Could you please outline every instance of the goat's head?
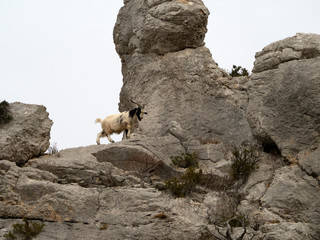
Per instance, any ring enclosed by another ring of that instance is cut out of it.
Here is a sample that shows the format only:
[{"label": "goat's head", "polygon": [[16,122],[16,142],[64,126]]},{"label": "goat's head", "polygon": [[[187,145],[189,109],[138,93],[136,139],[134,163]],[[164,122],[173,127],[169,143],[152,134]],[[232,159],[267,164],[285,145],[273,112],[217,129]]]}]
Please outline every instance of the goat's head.
[{"label": "goat's head", "polygon": [[135,112],[140,122],[143,118],[144,116],[144,114],[148,114],[147,113],[144,108],[146,104],[142,105],[136,102],[134,102],[131,98],[130,101],[138,106],[138,108],[136,108],[136,112]]}]

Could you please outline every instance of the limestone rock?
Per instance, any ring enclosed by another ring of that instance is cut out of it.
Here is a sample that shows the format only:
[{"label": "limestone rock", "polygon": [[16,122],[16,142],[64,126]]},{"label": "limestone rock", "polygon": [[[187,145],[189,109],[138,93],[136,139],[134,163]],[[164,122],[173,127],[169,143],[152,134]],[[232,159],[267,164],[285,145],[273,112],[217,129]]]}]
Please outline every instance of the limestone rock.
[{"label": "limestone rock", "polygon": [[[0,237],[8,232],[12,225],[24,217],[43,222],[47,225],[37,238],[41,240],[52,239],[210,239],[222,238],[217,229],[222,233],[226,232],[226,221],[241,214],[249,219],[245,239],[319,239],[320,234],[319,169],[319,75],[319,35],[302,34],[271,44],[258,54],[252,77],[232,78],[214,62],[209,51],[203,44],[208,12],[201,0],[124,0],[124,6],[120,11],[114,33],[116,48],[121,58],[124,84],[121,91],[119,107],[121,111],[131,109],[130,99],[147,104],[148,115],[144,118],[134,138],[113,144],[66,149],[57,154],[37,156],[41,153],[25,157],[16,165],[9,156],[17,162],[23,158],[17,150],[0,161]],[[197,151],[200,159],[199,165],[206,176],[190,195],[184,198],[176,198],[167,190],[158,188],[166,179],[183,174],[184,169],[172,167],[170,157]],[[250,128],[265,148],[259,155],[259,167],[251,174],[246,182],[239,181],[231,186],[228,176],[231,159],[230,144],[238,145],[245,141],[254,141]],[[50,131],[51,123],[45,111],[25,111],[39,107],[14,103],[17,117],[30,112],[41,120],[25,120],[5,125],[23,129],[13,137],[20,137],[21,132],[40,131],[44,124]],[[240,237],[243,227],[233,227],[233,239]],[[26,130],[29,121],[40,124],[37,130]],[[285,159],[291,157],[299,160],[290,166]],[[267,152],[268,148],[279,148],[281,152]],[[42,138],[35,137],[39,146],[39,140],[50,135],[43,133]],[[18,167],[28,160],[28,164]]]},{"label": "limestone rock", "polygon": [[190,134],[199,141],[208,139],[237,145],[244,141],[252,141],[252,136],[251,131],[245,115],[244,104],[237,101],[229,92],[237,92],[231,88],[227,90],[227,88],[220,79],[226,78],[226,74],[223,70],[219,69],[217,65],[212,59],[209,50],[205,47],[199,47],[195,49],[188,48],[177,52],[171,52],[164,55],[146,54],[136,53],[130,56],[124,54],[123,69],[124,83],[120,95],[120,111],[131,109],[133,106],[130,102],[130,97],[147,104],[146,109],[148,114],[141,122],[138,133],[147,136],[162,136],[168,133],[171,122],[176,121],[184,131]]},{"label": "limestone rock", "polygon": [[153,1],[136,0],[132,1],[127,1],[120,11],[117,20],[114,31],[114,38],[117,52],[122,56],[136,52],[143,53],[151,53],[164,54],[170,52],[178,51],[187,48],[195,48],[204,45],[203,41],[207,30],[206,28],[209,11],[200,0],[191,0],[177,1],[161,0]]},{"label": "limestone rock", "polygon": [[[45,222],[46,226],[38,237],[40,239],[62,239],[66,237],[73,239],[100,239],[107,235],[112,239],[161,239],[165,238],[176,239],[197,239],[201,236],[207,218],[205,205],[191,199],[175,199],[169,194],[161,192],[148,183],[143,187],[130,180],[139,169],[134,169],[130,171],[123,171],[106,162],[99,162],[93,154],[108,154],[108,148],[113,147],[114,144],[93,146],[61,151],[59,156],[44,156],[30,161],[28,167],[20,168],[10,161],[0,160],[1,189],[0,196],[0,219],[6,218],[0,221],[0,229],[3,234],[8,232],[11,224],[17,222],[10,220],[25,217],[32,219],[37,219]],[[108,178],[113,176],[117,173],[130,182],[121,186],[106,187],[103,182],[99,183],[95,178]],[[70,180],[72,175],[76,181],[61,181],[61,179]],[[155,217],[160,214],[167,216],[163,219]],[[133,139],[128,148],[134,146]],[[81,185],[81,180],[88,183]],[[124,142],[121,147],[126,148]],[[137,149],[138,153],[142,149]]]},{"label": "limestone rock", "polygon": [[310,175],[314,177],[318,177],[319,181],[320,179],[320,148],[317,149],[313,151],[306,151],[300,154],[299,153],[298,159],[299,157],[299,165],[301,165],[304,170]]},{"label": "limestone rock", "polygon": [[307,222],[316,226],[319,226],[320,222],[320,201],[318,197],[320,192],[319,184],[316,180],[305,173],[297,166],[289,166],[280,169],[275,172],[275,176],[269,188],[261,200],[263,206],[268,208],[273,212],[281,216],[282,218],[296,222]]},{"label": "limestone rock", "polygon": [[119,108],[121,112],[132,108],[131,98],[147,104],[146,108],[148,112],[136,133],[147,136],[163,136],[168,133],[172,122],[176,122],[187,134],[193,136],[197,141],[208,139],[237,145],[244,141],[251,141],[252,137],[249,125],[245,116],[245,111],[247,103],[246,79],[235,81],[223,70],[219,68],[212,58],[210,51],[205,47],[203,41],[206,31],[207,20],[209,13],[207,9],[200,0],[168,0],[148,1],[135,0],[125,2],[124,7],[120,10],[114,30],[114,40],[117,51],[122,61],[123,85],[121,90]]},{"label": "limestone rock", "polygon": [[304,150],[311,150],[317,148],[320,143],[320,75],[319,71],[320,67],[320,35],[314,34],[297,34],[297,35],[271,44],[266,47],[260,52],[256,54],[256,61],[250,81],[249,94],[249,102],[247,114],[249,122],[255,137],[263,143],[267,145],[276,145],[284,155],[290,158],[294,158],[294,155]]},{"label": "limestone rock", "polygon": [[7,124],[0,126],[0,159],[6,159],[15,162],[20,165],[26,162],[27,160],[45,153],[49,146],[50,132],[53,122],[49,118],[45,106],[25,104],[16,102],[10,104],[10,109],[13,119]]}]

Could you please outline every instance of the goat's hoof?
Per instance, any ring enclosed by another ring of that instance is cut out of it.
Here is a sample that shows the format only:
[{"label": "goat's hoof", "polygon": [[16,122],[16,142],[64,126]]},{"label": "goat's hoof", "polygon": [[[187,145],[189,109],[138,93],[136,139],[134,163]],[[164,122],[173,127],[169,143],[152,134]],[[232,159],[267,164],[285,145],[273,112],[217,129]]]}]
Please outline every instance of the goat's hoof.
[{"label": "goat's hoof", "polygon": [[96,142],[98,146],[99,144],[100,146],[100,142]]}]

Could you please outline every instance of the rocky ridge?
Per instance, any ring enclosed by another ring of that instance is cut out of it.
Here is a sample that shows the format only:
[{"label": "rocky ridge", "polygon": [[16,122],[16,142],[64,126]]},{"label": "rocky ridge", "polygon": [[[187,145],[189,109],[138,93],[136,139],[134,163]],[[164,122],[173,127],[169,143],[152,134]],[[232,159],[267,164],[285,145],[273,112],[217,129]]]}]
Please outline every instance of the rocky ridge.
[{"label": "rocky ridge", "polygon": [[[227,221],[237,216],[244,216],[247,220],[245,239],[318,239],[320,235],[319,164],[319,90],[320,36],[315,34],[301,34],[270,44],[257,54],[252,76],[232,78],[215,63],[203,42],[209,12],[200,0],[149,0],[127,0],[120,11],[114,32],[116,48],[123,63],[123,87],[120,94],[120,110],[131,109],[130,97],[147,103],[148,116],[143,120],[134,138],[113,144],[67,149],[56,154],[29,157],[27,163],[20,167],[19,159],[0,158],[0,237],[8,232],[13,224],[23,217],[44,222],[46,226],[36,239],[227,239]],[[205,185],[197,186],[191,194],[184,198],[176,198],[168,191],[163,191],[164,181],[182,175],[185,169],[173,167],[170,157],[194,151],[198,153],[200,169],[212,179]],[[237,183],[229,189],[218,188],[229,173],[233,147],[244,143],[255,146],[259,154],[259,166],[242,185]],[[243,234],[243,227],[233,227],[232,240]],[[11,131],[11,125],[0,126],[0,131]],[[188,37],[188,41],[180,40]]]}]

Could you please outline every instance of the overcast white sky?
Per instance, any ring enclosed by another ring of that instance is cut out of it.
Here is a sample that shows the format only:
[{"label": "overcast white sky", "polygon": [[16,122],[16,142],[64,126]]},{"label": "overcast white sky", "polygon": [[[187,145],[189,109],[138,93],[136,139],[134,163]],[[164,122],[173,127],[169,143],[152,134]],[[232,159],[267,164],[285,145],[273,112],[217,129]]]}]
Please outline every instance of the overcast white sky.
[{"label": "overcast white sky", "polygon": [[[119,95],[122,84],[121,65],[120,60],[115,50],[112,34],[118,11],[123,4],[122,0],[0,0],[0,101],[5,100],[12,102],[18,101],[33,104],[38,104],[46,106],[51,118],[54,122],[51,132],[51,143],[56,143],[59,149],[95,144],[96,135],[100,130],[100,126],[93,123],[97,117],[104,117],[110,114],[118,112]],[[230,70],[233,64],[240,65],[251,71],[253,65],[255,53],[272,42],[294,35],[299,32],[320,34],[320,0],[203,0],[211,13],[209,17],[208,32],[205,39],[206,45],[211,51],[214,59],[222,68]],[[121,140],[120,136],[112,136],[116,140]],[[101,143],[108,143],[107,139],[103,139]]]}]

